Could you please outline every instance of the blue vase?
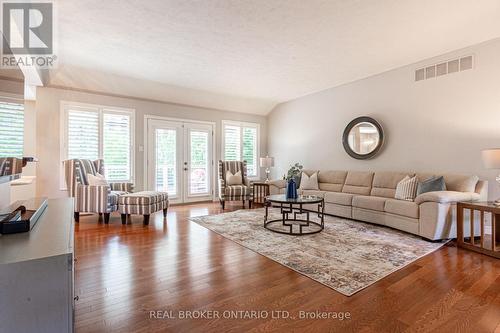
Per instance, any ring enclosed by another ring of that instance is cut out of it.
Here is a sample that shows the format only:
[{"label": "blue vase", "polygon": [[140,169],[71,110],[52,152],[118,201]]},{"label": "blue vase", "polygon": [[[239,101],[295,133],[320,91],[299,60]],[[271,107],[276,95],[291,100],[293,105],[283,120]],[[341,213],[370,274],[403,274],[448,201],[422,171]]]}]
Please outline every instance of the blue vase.
[{"label": "blue vase", "polygon": [[297,184],[294,179],[290,179],[287,184],[286,191],[286,198],[289,199],[297,199],[298,196],[297,191]]}]

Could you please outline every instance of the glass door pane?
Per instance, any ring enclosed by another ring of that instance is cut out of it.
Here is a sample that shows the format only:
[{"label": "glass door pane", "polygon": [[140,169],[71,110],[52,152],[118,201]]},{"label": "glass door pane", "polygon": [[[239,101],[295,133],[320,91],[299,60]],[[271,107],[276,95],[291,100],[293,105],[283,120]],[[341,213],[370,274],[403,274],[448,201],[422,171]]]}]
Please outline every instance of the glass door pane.
[{"label": "glass door pane", "polygon": [[184,149],[185,155],[184,164],[185,186],[184,184],[185,191],[184,202],[208,200],[212,199],[212,175],[213,171],[212,167],[213,163],[212,152],[212,125],[189,123],[184,123],[185,131],[184,139],[185,145]]},{"label": "glass door pane", "polygon": [[208,161],[209,153],[209,133],[205,131],[189,130],[189,141],[190,161],[188,162],[189,168],[189,194],[192,195],[209,194],[209,159]]},{"label": "glass door pane", "polygon": [[155,190],[158,191],[168,192],[169,196],[173,198],[178,196],[178,191],[177,158],[177,129],[157,128],[155,130]]}]

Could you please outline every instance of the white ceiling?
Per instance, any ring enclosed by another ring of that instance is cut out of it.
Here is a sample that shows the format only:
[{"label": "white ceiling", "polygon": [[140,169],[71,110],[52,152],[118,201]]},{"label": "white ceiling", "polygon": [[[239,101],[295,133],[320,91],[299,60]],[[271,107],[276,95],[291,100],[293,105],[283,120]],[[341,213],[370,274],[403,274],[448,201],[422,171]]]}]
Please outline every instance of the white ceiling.
[{"label": "white ceiling", "polygon": [[[94,82],[85,81],[85,76],[74,75],[89,70],[107,74],[100,77],[100,89],[106,89],[106,78],[114,78],[114,89],[119,91],[118,81],[131,78],[144,82],[154,81],[168,93],[163,95],[176,102],[266,115],[275,104],[471,45],[500,36],[500,1],[496,0],[288,0],[248,0],[244,1],[216,0],[193,1],[185,0],[170,1],[64,0],[57,3],[60,72],[52,73],[52,84],[73,86],[92,90]],[[134,94],[146,98],[149,90],[137,83]]]}]

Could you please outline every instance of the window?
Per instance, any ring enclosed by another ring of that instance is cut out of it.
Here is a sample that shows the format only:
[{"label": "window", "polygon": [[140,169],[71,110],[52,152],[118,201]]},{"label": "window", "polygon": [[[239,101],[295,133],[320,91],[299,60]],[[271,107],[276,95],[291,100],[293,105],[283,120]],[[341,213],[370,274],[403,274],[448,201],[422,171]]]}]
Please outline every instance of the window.
[{"label": "window", "polygon": [[23,157],[24,133],[24,104],[19,104],[0,102],[0,157],[16,157],[20,158]]},{"label": "window", "polygon": [[99,158],[99,113],[91,111],[73,110],[68,110],[67,131],[68,134],[67,141],[68,152],[67,159],[88,159],[95,160]]},{"label": "window", "polygon": [[106,173],[106,179],[113,180],[131,180],[131,156],[130,115],[110,113],[103,113],[103,157],[105,161]]},{"label": "window", "polygon": [[134,113],[133,111],[95,106],[64,104],[63,108],[64,116],[65,142],[65,155],[63,159],[72,159],[74,158],[95,160],[100,158],[104,159],[105,167],[105,176],[108,181],[133,181],[133,127]]},{"label": "window", "polygon": [[255,178],[259,176],[259,168],[258,164],[259,150],[259,146],[260,142],[259,137],[259,124],[227,121],[223,121],[223,148],[222,148],[224,160],[246,160],[248,176]]}]

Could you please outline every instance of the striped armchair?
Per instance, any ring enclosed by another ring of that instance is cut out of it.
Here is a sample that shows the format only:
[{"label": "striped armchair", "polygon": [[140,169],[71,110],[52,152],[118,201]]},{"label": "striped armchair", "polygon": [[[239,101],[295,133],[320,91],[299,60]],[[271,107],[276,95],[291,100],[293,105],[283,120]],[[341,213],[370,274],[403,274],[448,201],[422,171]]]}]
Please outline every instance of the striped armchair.
[{"label": "striped armchair", "polygon": [[[223,210],[225,207],[225,201],[234,201],[241,200],[243,203],[243,207],[245,207],[245,201],[248,200],[249,204],[249,208],[251,208],[253,198],[252,187],[248,178],[247,177],[247,161],[222,161],[220,160],[218,164],[218,179],[219,199]],[[226,185],[226,172],[229,171],[234,174],[241,170],[243,180],[241,185],[234,185],[230,186]]]},{"label": "striped armchair", "polygon": [[75,221],[79,223],[79,212],[99,213],[100,217],[104,213],[104,222],[109,223],[109,213],[117,210],[118,206],[118,198],[120,195],[132,192],[133,188],[133,184],[129,183],[109,183],[109,186],[102,185],[96,186],[92,186],[88,184],[87,174],[97,175],[96,173],[104,174],[104,161],[101,159],[94,161],[83,159],[73,159],[64,161],[65,175],[66,184],[68,189],[69,195],[75,199],[74,214]]}]

